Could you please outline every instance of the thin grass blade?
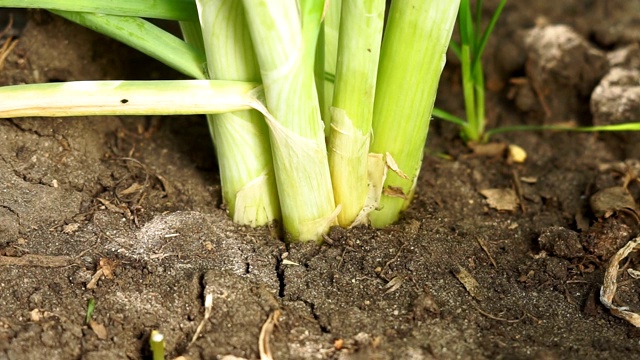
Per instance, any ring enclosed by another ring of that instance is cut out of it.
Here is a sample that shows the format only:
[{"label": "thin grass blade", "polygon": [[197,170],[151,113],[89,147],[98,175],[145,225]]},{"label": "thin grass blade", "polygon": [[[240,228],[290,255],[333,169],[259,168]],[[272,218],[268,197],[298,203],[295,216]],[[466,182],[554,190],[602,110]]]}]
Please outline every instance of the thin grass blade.
[{"label": "thin grass blade", "polygon": [[197,49],[158,27],[145,20],[135,17],[107,15],[77,12],[61,11],[56,10],[52,12],[74,22],[115,39],[144,53],[185,74],[196,79],[205,79],[203,68],[206,63],[204,54]]},{"label": "thin grass blade", "polygon": [[476,0],[475,15],[475,19],[473,24],[474,30],[474,48],[477,48],[479,39],[477,35],[481,33],[482,31],[482,5],[483,1],[481,0]]},{"label": "thin grass blade", "polygon": [[432,114],[433,117],[453,123],[463,128],[467,126],[468,125],[465,120],[450,113],[440,109],[434,107]]},{"label": "thin grass blade", "polygon": [[449,44],[449,49],[452,50],[458,59],[461,59],[461,49],[460,44],[452,40]]},{"label": "thin grass blade", "polygon": [[476,50],[473,54],[474,58],[474,64],[481,61],[481,58],[487,43],[488,39],[493,31],[498,20],[503,10],[507,0],[502,0],[499,4],[492,16],[492,17],[489,23],[479,39],[478,44]]},{"label": "thin grass blade", "polygon": [[475,39],[474,32],[473,19],[470,2],[469,0],[461,0],[459,10],[458,18],[460,37],[460,42],[461,46],[468,45],[472,57],[475,52]]},{"label": "thin grass blade", "polygon": [[578,127],[574,126],[558,125],[524,125],[508,126],[491,129],[486,132],[487,137],[498,134],[503,133],[521,131],[557,131],[580,132],[611,132],[634,131],[640,131],[640,122],[629,122],[631,123],[626,123],[607,125]]},{"label": "thin grass blade", "polygon": [[476,113],[476,99],[473,73],[471,67],[472,61],[469,46],[463,43],[461,57],[463,93],[464,97],[466,115],[468,126],[463,131],[468,140],[477,141],[480,135],[477,131],[479,118]]}]

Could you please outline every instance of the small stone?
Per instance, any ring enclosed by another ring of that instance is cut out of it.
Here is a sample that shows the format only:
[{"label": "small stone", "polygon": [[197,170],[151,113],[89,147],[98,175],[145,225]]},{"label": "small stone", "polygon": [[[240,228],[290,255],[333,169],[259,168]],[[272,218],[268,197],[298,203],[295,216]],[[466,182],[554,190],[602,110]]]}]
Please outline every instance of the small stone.
[{"label": "small stone", "polygon": [[528,57],[526,72],[527,77],[532,87],[535,91],[540,105],[552,121],[575,119],[582,110],[584,99],[589,96],[607,70],[608,65],[606,54],[592,45],[584,38],[570,27],[565,25],[541,25],[529,30],[525,38],[525,44]]},{"label": "small stone", "polygon": [[600,126],[605,125],[618,124],[637,121],[637,115],[640,111],[640,71],[634,69],[618,68],[610,69],[610,72],[604,76],[592,93],[590,105],[594,120],[594,125]]},{"label": "small stone", "polygon": [[514,144],[510,144],[508,147],[508,158],[510,162],[517,163],[524,163],[527,157],[527,153],[526,152],[523,148],[519,146]]},{"label": "small stone", "polygon": [[584,255],[584,251],[581,244],[578,233],[574,231],[558,226],[553,226],[548,228],[544,229],[538,240],[541,249],[558,257],[570,259],[579,257]]}]

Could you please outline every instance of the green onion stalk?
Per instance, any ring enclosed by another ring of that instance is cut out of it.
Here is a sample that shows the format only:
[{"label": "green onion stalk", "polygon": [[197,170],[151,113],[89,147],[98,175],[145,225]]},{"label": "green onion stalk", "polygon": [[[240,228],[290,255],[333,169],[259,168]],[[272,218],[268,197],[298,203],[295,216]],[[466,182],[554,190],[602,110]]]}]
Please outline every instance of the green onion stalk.
[{"label": "green onion stalk", "polygon": [[340,23],[342,4],[343,0],[329,0],[326,12],[318,41],[316,57],[316,80],[322,117],[325,125],[325,136],[329,139],[330,124],[331,120],[330,109],[333,98],[337,60]]},{"label": "green onion stalk", "polygon": [[165,339],[163,334],[156,330],[152,330],[150,335],[149,342],[150,349],[152,353],[152,360],[165,360]]},{"label": "green onion stalk", "polygon": [[501,0],[484,30],[481,29],[482,9],[482,0],[476,0],[475,17],[472,13],[470,0],[461,0],[458,19],[459,25],[460,43],[451,40],[450,47],[455,55],[460,59],[466,120],[440,109],[434,109],[433,114],[437,117],[461,126],[461,137],[468,142],[476,142],[487,141],[491,133],[486,131],[485,104],[485,84],[482,63],[482,56],[488,40],[508,0]]},{"label": "green onion stalk", "polygon": [[462,80],[467,122],[462,129],[462,134],[466,141],[484,141],[486,120],[485,115],[485,94],[484,75],[481,60],[487,41],[506,3],[506,0],[500,2],[487,27],[484,31],[480,32],[482,9],[482,0],[478,0],[476,4],[476,14],[475,25],[471,10],[470,0],[461,0],[459,19],[460,45],[456,44],[452,47],[461,60]]},{"label": "green onion stalk", "polygon": [[344,227],[366,222],[368,212],[374,208],[365,206],[369,190],[367,169],[376,82],[384,22],[385,0],[367,0],[363,1],[342,1],[340,32],[333,99],[330,109],[331,121],[328,147],[329,151],[329,161],[336,203],[340,204],[342,209],[338,217],[339,224]]},{"label": "green onion stalk", "polygon": [[260,66],[267,108],[273,116],[268,119],[276,179],[285,230],[292,239],[303,241],[320,240],[332,225],[336,224],[336,218],[340,208],[335,205],[328,163],[323,126],[314,76],[314,64],[316,45],[325,6],[324,0],[299,0],[298,6],[287,0],[243,0],[251,34]]},{"label": "green onion stalk", "polygon": [[[280,218],[280,209],[278,200],[267,126],[262,115],[257,110],[244,111],[207,116],[217,155],[220,172],[223,198],[231,215],[236,223],[254,226],[264,225]],[[219,80],[260,81],[260,74],[247,25],[242,2],[231,0],[197,0],[204,46],[207,59],[208,74],[210,78]]]},{"label": "green onion stalk", "polygon": [[398,219],[400,212],[407,208],[413,196],[423,157],[423,151],[440,76],[446,60],[446,52],[452,32],[460,1],[439,1],[407,0],[392,2],[383,41],[377,81],[373,119],[373,130],[374,136],[370,152],[378,154],[388,169],[378,209],[370,214],[370,219],[373,226],[382,227],[389,225]]},{"label": "green onion stalk", "polygon": [[[350,226],[369,222],[377,228],[392,223],[408,205],[414,193],[436,91],[459,1],[396,0],[392,2],[382,41],[385,0],[337,1],[331,6],[326,0],[97,0],[92,2],[63,0],[0,0],[0,7],[22,6],[48,8],[67,18],[119,40],[167,64],[196,80],[160,81],[95,81],[9,86],[0,89],[0,117],[39,116],[207,114],[220,165],[224,199],[235,222],[257,226],[280,218],[292,241],[319,241],[332,225]],[[185,42],[143,19],[148,16],[179,21]],[[322,21],[328,11],[328,19],[322,32]]]}]

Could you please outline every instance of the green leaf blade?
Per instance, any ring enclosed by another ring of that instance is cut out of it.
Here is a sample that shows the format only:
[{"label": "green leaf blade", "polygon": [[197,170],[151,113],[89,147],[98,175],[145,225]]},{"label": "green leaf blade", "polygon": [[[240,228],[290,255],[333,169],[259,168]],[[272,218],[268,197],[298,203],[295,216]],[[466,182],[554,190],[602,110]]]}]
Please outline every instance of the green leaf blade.
[{"label": "green leaf blade", "polygon": [[119,41],[138,50],[195,79],[205,79],[203,68],[206,62],[204,55],[201,51],[145,20],[135,17],[110,15],[52,10],[52,12],[74,22]]},{"label": "green leaf blade", "polygon": [[97,13],[110,15],[131,16],[172,20],[191,21],[197,20],[197,12],[194,0],[0,0],[0,7],[23,8],[34,8],[65,11]]}]

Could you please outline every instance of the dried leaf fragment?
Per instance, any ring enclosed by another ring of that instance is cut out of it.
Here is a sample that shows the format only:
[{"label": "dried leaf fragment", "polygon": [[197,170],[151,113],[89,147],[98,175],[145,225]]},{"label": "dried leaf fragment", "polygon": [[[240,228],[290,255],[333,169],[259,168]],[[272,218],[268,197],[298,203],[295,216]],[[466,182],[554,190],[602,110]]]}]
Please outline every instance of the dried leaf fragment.
[{"label": "dried leaf fragment", "polygon": [[266,321],[263,325],[259,337],[259,344],[260,360],[273,360],[272,353],[271,353],[269,341],[274,328],[274,327],[278,325],[278,320],[281,314],[280,310],[276,310],[272,313],[271,313]]},{"label": "dried leaf fragment", "polygon": [[409,178],[399,167],[397,163],[390,153],[386,152],[388,153],[385,153],[385,160],[387,167],[396,173],[397,175],[406,180],[410,179]]},{"label": "dried leaf fragment", "polygon": [[453,273],[458,280],[459,280],[471,296],[478,300],[482,300],[483,296],[481,290],[481,288],[479,284],[467,270],[460,266],[453,270]]},{"label": "dried leaf fragment", "polygon": [[391,197],[395,197],[400,198],[406,200],[408,199],[408,197],[404,192],[401,187],[392,186],[388,186],[384,188],[383,193],[383,194],[388,196]]},{"label": "dried leaf fragment", "polygon": [[127,188],[119,192],[119,195],[128,195],[139,192],[143,190],[144,190],[144,186],[140,184],[136,183],[134,183]]},{"label": "dried leaf fragment", "polygon": [[72,234],[76,232],[80,227],[80,224],[78,223],[72,223],[63,226],[62,231],[65,234]]},{"label": "dried leaf fragment", "polygon": [[603,189],[592,195],[589,200],[590,207],[595,215],[600,218],[607,218],[618,212],[626,212],[638,219],[637,205],[633,197],[626,188],[620,186]]},{"label": "dried leaf fragment", "polygon": [[106,328],[103,324],[97,323],[96,321],[92,320],[89,323],[90,328],[92,329],[98,338],[98,339],[102,340],[106,340],[108,336],[108,334]]},{"label": "dried leaf fragment", "polygon": [[400,276],[396,276],[390,280],[385,286],[385,289],[387,289],[384,294],[388,294],[399,289],[405,280]]},{"label": "dried leaf fragment", "polygon": [[499,211],[515,211],[518,209],[519,201],[516,192],[512,189],[507,188],[503,189],[494,188],[492,189],[485,189],[479,192],[487,199],[488,206]]},{"label": "dried leaf fragment", "polygon": [[469,143],[469,146],[473,152],[474,156],[487,157],[498,157],[503,155],[506,148],[507,148],[507,144],[503,143],[495,142],[489,143]]},{"label": "dried leaf fragment", "polygon": [[112,260],[107,258],[101,258],[99,261],[99,268],[102,269],[103,275],[108,279],[112,279],[114,276],[114,270],[116,265],[115,261]]},{"label": "dried leaf fragment", "polygon": [[640,237],[637,237],[630,241],[613,256],[612,257],[608,265],[605,273],[603,285],[600,292],[600,300],[602,304],[610,310],[614,316],[619,317],[629,322],[636,327],[640,327],[640,315],[630,311],[625,307],[619,307],[613,304],[613,299],[617,289],[617,278],[620,262],[630,254],[640,243]]},{"label": "dried leaf fragment", "polygon": [[115,213],[126,214],[126,212],[124,209],[117,206],[108,201],[108,200],[100,198],[97,198],[97,200],[105,206],[107,210],[108,210]]}]

